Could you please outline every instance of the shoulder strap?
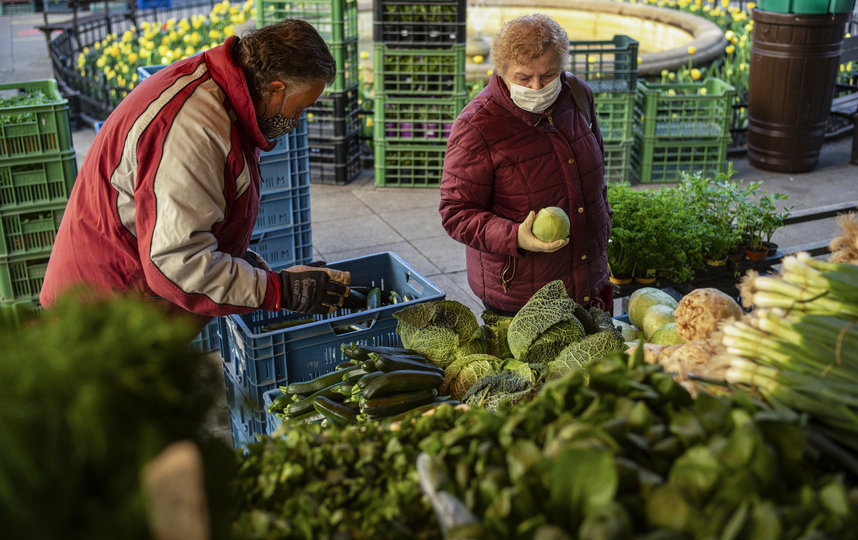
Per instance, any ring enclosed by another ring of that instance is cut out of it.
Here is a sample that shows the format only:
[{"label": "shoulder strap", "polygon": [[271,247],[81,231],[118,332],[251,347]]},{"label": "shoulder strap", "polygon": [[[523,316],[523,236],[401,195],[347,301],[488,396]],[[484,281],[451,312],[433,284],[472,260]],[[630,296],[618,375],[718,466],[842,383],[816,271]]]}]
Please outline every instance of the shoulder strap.
[{"label": "shoulder strap", "polygon": [[588,99],[584,90],[576,76],[573,75],[570,79],[571,90],[573,99],[578,109],[582,113],[588,124],[592,125],[592,120],[590,116],[590,108]]}]

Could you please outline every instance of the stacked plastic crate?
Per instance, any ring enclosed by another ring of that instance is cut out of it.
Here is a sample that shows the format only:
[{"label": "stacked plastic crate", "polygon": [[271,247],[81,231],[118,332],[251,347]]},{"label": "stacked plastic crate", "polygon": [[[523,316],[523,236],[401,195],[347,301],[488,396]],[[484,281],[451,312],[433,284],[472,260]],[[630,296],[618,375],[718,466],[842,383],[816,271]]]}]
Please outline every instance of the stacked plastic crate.
[{"label": "stacked plastic crate", "polygon": [[466,98],[465,83],[466,2],[462,0],[376,0],[373,4],[374,14],[374,106],[373,129],[375,183],[379,186],[425,187],[440,185],[446,144],[454,121],[464,106]]},{"label": "stacked plastic crate", "polygon": [[337,72],[334,82],[327,87],[314,106],[308,109],[310,179],[311,183],[344,185],[355,179],[360,174],[360,120],[358,116],[358,45],[357,0],[257,0],[257,27],[273,24],[285,18],[301,19],[311,23],[325,40],[335,60]]},{"label": "stacked plastic crate", "polygon": [[639,183],[679,182],[681,173],[701,171],[705,174],[715,175],[726,170],[726,147],[731,139],[732,106],[736,92],[734,87],[718,79],[710,78],[698,83],[680,83],[650,84],[643,81],[638,81],[635,101],[634,124],[634,143],[632,157],[632,174]]},{"label": "stacked plastic crate", "polygon": [[54,80],[0,84],[0,155],[0,310],[5,319],[20,322],[40,312],[38,299],[49,257],[77,172],[76,158],[71,136],[68,101],[62,97]]},{"label": "stacked plastic crate", "polygon": [[570,41],[570,53],[571,71],[585,80],[593,91],[596,113],[604,143],[606,176],[606,182],[625,182],[629,180],[631,148],[633,143],[632,132],[632,125],[638,65],[638,42],[626,35],[615,35],[612,40],[596,41]]}]

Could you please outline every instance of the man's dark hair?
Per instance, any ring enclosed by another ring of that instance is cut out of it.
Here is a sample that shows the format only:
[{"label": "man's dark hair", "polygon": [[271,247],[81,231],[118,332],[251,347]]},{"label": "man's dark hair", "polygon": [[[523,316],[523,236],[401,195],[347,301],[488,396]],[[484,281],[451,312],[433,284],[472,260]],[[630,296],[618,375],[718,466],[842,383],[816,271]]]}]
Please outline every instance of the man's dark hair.
[{"label": "man's dark hair", "polygon": [[254,96],[263,98],[267,95],[269,85],[274,79],[301,84],[322,80],[329,85],[336,77],[336,63],[326,43],[313,26],[304,21],[295,19],[285,19],[277,23],[255,30],[240,38],[233,51],[233,61],[243,69],[250,90]]}]

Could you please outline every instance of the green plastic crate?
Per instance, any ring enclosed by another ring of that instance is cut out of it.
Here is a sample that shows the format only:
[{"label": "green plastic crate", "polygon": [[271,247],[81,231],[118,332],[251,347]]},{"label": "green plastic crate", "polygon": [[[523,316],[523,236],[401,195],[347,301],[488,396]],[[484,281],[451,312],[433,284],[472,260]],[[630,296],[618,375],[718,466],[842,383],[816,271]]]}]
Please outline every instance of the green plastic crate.
[{"label": "green plastic crate", "polygon": [[635,93],[631,92],[619,93],[602,92],[594,94],[596,114],[604,142],[618,142],[630,140],[632,136],[632,130],[634,110]]},{"label": "green plastic crate", "polygon": [[65,209],[65,203],[60,204],[46,205],[39,207],[30,207],[24,210],[16,210],[0,212],[0,256],[27,254],[31,256],[35,254],[50,253]]},{"label": "green plastic crate", "polygon": [[593,41],[569,41],[570,70],[577,75],[585,80],[594,92],[634,92],[636,83],[638,68],[638,41],[626,35],[615,35],[611,40]]},{"label": "green plastic crate", "polygon": [[35,300],[40,293],[50,255],[45,254],[35,257],[25,255],[8,257],[0,257],[0,300],[6,301],[25,300]]},{"label": "green plastic crate", "polygon": [[40,154],[59,153],[73,149],[69,119],[69,103],[60,93],[55,80],[48,79],[25,82],[0,83],[0,98],[8,98],[21,92],[28,93],[40,91],[54,102],[44,104],[12,106],[0,108],[0,159],[19,157],[33,157]]},{"label": "green plastic crate", "polygon": [[375,176],[375,185],[391,187],[420,187],[439,186],[441,181],[446,144],[442,143],[411,144],[389,143],[382,140],[374,140]]},{"label": "green plastic crate", "polygon": [[11,15],[16,14],[31,13],[35,12],[35,4],[34,0],[26,0],[22,2],[20,1],[15,2],[7,1],[0,2],[0,15]]},{"label": "green plastic crate", "polygon": [[[851,11],[851,7],[847,7],[841,0],[760,0],[758,6],[760,10],[765,11],[781,13],[808,14],[818,14],[835,13]],[[833,11],[838,8],[841,11]],[[854,0],[847,0],[853,2],[854,5]]]},{"label": "green plastic crate", "polygon": [[609,142],[604,142],[605,164],[605,181],[609,183],[614,183],[629,182],[630,176],[632,139],[628,139],[623,141]]},{"label": "green plastic crate", "polygon": [[15,327],[20,327],[29,322],[38,319],[44,314],[44,310],[38,302],[38,299],[27,299],[4,301],[0,301],[0,324]]},{"label": "green plastic crate", "polygon": [[635,136],[632,152],[632,174],[635,180],[641,183],[674,183],[679,181],[682,173],[699,171],[713,176],[726,170],[726,153],[727,145],[731,138],[729,134],[727,136],[707,139],[685,140],[660,140],[656,138]]},{"label": "green plastic crate", "polygon": [[77,174],[76,153],[72,150],[58,155],[33,158],[16,158],[0,160],[0,211],[40,204],[67,202]]},{"label": "green plastic crate", "polygon": [[847,13],[853,11],[855,4],[855,0],[830,0],[828,12],[831,13]]},{"label": "green plastic crate", "polygon": [[354,38],[343,42],[329,42],[328,47],[335,60],[336,66],[336,76],[334,82],[326,87],[326,91],[331,92],[343,92],[349,90],[358,83],[360,78],[359,69],[358,38]]},{"label": "green plastic crate", "polygon": [[464,106],[466,98],[464,93],[456,97],[445,99],[417,98],[378,98],[374,100],[374,112],[373,123],[375,139],[390,142],[412,143],[417,142],[446,142],[456,118]]},{"label": "green plastic crate", "polygon": [[465,45],[457,45],[447,49],[397,49],[376,43],[374,47],[374,86],[376,98],[419,97],[445,98],[465,93]]},{"label": "green plastic crate", "polygon": [[304,20],[314,26],[326,42],[344,42],[358,37],[358,11],[357,0],[305,0],[295,1],[273,0],[256,0],[256,19],[258,28],[273,24],[287,18]]},{"label": "green plastic crate", "polygon": [[704,82],[687,84],[679,83],[650,84],[643,81],[638,81],[635,101],[634,130],[636,136],[666,139],[713,138],[729,136],[733,110],[732,106],[736,92],[734,87],[717,78],[708,78]]}]

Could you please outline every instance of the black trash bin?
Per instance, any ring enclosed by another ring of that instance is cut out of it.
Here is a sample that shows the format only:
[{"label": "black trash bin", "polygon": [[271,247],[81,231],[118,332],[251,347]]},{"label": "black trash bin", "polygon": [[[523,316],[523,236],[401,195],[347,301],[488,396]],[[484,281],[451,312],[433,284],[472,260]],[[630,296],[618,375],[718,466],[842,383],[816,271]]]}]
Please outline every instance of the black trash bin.
[{"label": "black trash bin", "polygon": [[749,162],[757,168],[779,172],[808,172],[816,167],[823,142],[839,66],[839,59],[848,13],[826,14],[802,14],[773,12],[754,9],[753,14],[754,27],[749,70],[747,152]]}]

